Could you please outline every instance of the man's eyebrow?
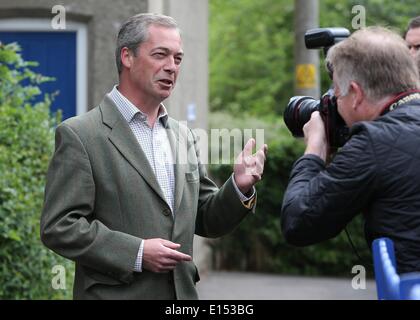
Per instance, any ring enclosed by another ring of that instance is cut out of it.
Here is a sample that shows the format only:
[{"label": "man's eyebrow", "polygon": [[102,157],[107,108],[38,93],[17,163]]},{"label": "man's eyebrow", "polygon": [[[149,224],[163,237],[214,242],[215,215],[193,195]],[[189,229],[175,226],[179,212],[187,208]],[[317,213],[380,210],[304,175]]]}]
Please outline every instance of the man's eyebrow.
[{"label": "man's eyebrow", "polygon": [[[157,47],[155,48],[151,51],[154,51],[152,52],[160,50],[165,51],[165,53],[169,53],[172,51],[168,48],[166,47]],[[175,53],[175,55],[182,56],[184,56],[184,52],[182,51],[178,51],[180,52]]]}]

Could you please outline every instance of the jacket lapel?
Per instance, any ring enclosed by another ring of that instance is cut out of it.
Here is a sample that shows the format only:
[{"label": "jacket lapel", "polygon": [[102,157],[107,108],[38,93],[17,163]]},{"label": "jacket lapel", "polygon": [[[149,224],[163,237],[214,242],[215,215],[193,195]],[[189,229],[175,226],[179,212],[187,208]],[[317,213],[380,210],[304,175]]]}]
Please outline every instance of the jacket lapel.
[{"label": "jacket lapel", "polygon": [[182,197],[185,181],[185,176],[187,161],[187,131],[183,132],[180,132],[182,129],[177,122],[170,118],[169,117],[168,124],[168,128],[167,133],[170,144],[175,156],[175,164],[174,168],[175,174],[175,194],[174,213],[176,213],[180,205]]},{"label": "jacket lapel", "polygon": [[119,112],[117,107],[110,98],[106,95],[99,107],[101,111],[103,123],[108,126],[111,130],[108,137],[111,142],[119,151],[122,155],[137,171],[154,191],[158,195],[167,203],[147,158],[123,116]]}]

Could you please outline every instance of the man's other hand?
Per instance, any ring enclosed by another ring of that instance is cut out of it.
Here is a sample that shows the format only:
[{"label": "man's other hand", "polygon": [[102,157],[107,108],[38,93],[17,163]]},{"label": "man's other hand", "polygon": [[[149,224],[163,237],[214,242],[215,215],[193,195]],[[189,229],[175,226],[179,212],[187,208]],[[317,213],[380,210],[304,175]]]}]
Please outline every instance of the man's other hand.
[{"label": "man's other hand", "polygon": [[164,239],[158,238],[154,239],[150,239],[144,240],[143,257],[143,268],[153,272],[168,272],[172,270],[176,267],[179,262],[186,261],[192,261],[192,257],[176,250],[180,249],[180,245]]},{"label": "man's other hand", "polygon": [[262,177],[268,148],[265,143],[255,154],[251,154],[256,143],[254,139],[250,138],[246,144],[242,152],[240,153],[235,161],[234,168],[234,176],[235,182],[240,191],[245,195],[249,193],[254,184],[259,181]]}]

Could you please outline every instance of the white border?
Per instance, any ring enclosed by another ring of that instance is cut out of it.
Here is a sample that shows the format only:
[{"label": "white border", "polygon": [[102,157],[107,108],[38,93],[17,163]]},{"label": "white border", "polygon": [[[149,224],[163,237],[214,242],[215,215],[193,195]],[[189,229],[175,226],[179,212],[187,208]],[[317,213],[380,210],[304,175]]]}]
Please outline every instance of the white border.
[{"label": "white border", "polygon": [[29,32],[46,31],[53,32],[72,31],[76,31],[76,114],[79,115],[87,112],[87,60],[88,56],[87,47],[87,26],[82,23],[70,21],[66,21],[66,29],[54,30],[51,26],[51,20],[46,18],[7,18],[5,19],[0,19],[0,31],[24,31]]}]

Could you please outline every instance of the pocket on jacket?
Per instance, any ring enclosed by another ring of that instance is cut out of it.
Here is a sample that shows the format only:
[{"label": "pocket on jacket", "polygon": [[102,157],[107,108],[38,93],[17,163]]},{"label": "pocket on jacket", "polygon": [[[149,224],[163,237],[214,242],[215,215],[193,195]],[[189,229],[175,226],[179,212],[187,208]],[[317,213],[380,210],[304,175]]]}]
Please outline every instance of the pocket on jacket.
[{"label": "pocket on jacket", "polygon": [[122,285],[123,283],[118,280],[115,279],[98,272],[85,272],[84,281],[84,289],[87,290],[91,287],[97,284],[107,285],[112,286],[118,285]]},{"label": "pocket on jacket", "polygon": [[194,282],[196,283],[200,281],[200,278],[198,269],[194,264],[195,268],[195,273]]},{"label": "pocket on jacket", "polygon": [[194,284],[200,281],[200,278],[199,274],[198,269],[195,264],[194,262],[188,262],[187,265],[187,271],[190,277],[192,277]]},{"label": "pocket on jacket", "polygon": [[191,172],[187,172],[185,173],[186,181],[189,182],[197,182],[199,179],[199,170],[197,169]]}]

